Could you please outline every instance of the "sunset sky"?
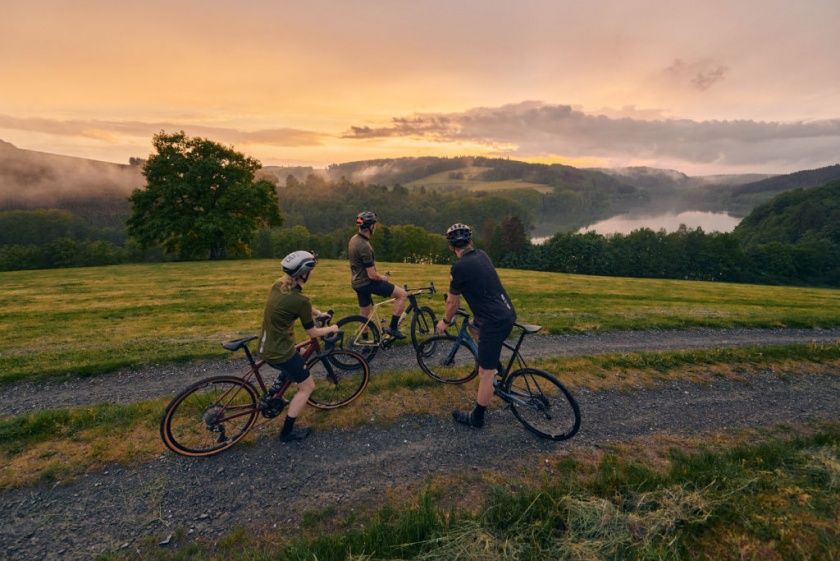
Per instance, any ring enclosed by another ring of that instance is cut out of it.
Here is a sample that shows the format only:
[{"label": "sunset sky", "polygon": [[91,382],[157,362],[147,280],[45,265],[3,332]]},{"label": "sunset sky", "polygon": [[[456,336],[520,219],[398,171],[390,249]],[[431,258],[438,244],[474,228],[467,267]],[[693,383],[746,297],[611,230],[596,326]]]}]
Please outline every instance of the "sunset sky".
[{"label": "sunset sky", "polygon": [[230,144],[267,164],[324,166],[330,163],[375,158],[424,155],[500,155],[518,159],[584,166],[648,165],[678,169],[690,174],[742,172],[786,172],[840,163],[840,4],[837,0],[673,1],[432,1],[360,0],[289,2],[278,0],[61,1],[3,0],[0,15],[0,138],[22,148],[120,162],[149,153],[152,134],[177,129]]}]

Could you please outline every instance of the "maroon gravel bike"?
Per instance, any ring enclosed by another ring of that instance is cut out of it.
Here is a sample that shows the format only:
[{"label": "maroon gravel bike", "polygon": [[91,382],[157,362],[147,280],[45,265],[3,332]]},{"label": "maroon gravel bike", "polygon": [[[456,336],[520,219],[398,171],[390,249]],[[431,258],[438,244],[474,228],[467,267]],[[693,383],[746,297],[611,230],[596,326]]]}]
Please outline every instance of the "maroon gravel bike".
[{"label": "maroon gravel bike", "polygon": [[[160,434],[165,445],[172,451],[185,456],[210,456],[230,448],[256,426],[258,419],[268,420],[278,416],[288,402],[282,398],[293,382],[287,376],[278,392],[268,395],[270,384],[266,385],[260,370],[266,363],[262,360],[255,360],[247,344],[258,337],[252,336],[226,342],[221,345],[231,352],[243,349],[248,361],[248,367],[238,376],[214,376],[198,381],[181,391],[166,407],[160,426]],[[369,365],[359,353],[341,348],[342,331],[324,338],[324,350],[316,337],[295,345],[304,360],[306,368],[314,379],[316,388],[308,400],[308,404],[319,409],[332,409],[350,404],[362,394],[369,382]],[[332,317],[331,311],[317,322],[321,325],[327,325]]]}]

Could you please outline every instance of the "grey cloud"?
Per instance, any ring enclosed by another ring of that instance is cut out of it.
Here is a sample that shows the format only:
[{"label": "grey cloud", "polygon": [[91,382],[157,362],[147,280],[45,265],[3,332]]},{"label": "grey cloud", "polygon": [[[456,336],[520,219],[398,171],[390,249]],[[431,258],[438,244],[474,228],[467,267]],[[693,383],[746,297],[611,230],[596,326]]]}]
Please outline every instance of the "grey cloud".
[{"label": "grey cloud", "polygon": [[489,146],[510,145],[517,147],[510,155],[533,156],[554,154],[570,157],[598,157],[616,159],[666,159],[705,164],[730,165],[761,165],[773,162],[781,164],[798,164],[809,162],[822,165],[840,160],[840,119],[805,122],[768,122],[748,120],[722,121],[697,121],[685,119],[668,119],[646,120],[630,118],[613,118],[603,115],[587,114],[568,105],[552,105],[531,101],[492,108],[476,108],[461,113],[443,114],[421,114],[394,119],[389,127],[354,126],[345,134],[345,138],[418,137],[442,142],[457,141],[471,141]]},{"label": "grey cloud", "polygon": [[188,134],[208,137],[214,140],[236,144],[261,144],[286,147],[319,145],[328,135],[319,132],[288,128],[278,128],[244,131],[233,128],[166,122],[79,120],[60,120],[40,118],[22,118],[5,115],[0,115],[0,128],[40,132],[57,135],[84,137],[116,142],[119,136],[143,136],[150,137],[161,130],[185,130]]},{"label": "grey cloud", "polygon": [[712,61],[706,60],[689,63],[677,58],[670,66],[666,68],[665,72],[674,80],[681,84],[687,83],[700,91],[704,91],[708,89],[717,82],[723,80],[729,69],[723,64]]}]

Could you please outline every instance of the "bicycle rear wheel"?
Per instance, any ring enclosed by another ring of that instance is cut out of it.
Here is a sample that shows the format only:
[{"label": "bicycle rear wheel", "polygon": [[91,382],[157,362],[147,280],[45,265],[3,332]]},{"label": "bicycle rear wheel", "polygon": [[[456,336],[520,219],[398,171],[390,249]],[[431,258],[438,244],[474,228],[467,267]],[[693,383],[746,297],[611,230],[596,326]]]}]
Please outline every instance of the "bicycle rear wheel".
[{"label": "bicycle rear wheel", "polygon": [[[381,339],[379,330],[373,322],[369,322],[367,317],[359,315],[353,315],[340,319],[336,324],[343,333],[343,348],[360,354],[365,361],[370,362],[373,358],[379,348]],[[358,365],[354,360],[346,364],[336,363],[342,366],[347,367]],[[336,357],[335,361],[341,360],[342,357]]]},{"label": "bicycle rear wheel", "polygon": [[316,356],[307,363],[307,368],[315,382],[316,386],[307,403],[319,409],[332,409],[346,405],[355,400],[367,387],[369,380],[369,367],[360,354],[348,350],[336,349],[324,355]]},{"label": "bicycle rear wheel", "polygon": [[228,448],[245,436],[255,423],[259,409],[257,393],[251,384],[236,376],[218,376],[201,380],[186,388],[174,398],[166,408],[160,427],[161,438],[166,446],[172,451],[185,456],[207,456],[219,453]]},{"label": "bicycle rear wheel", "polygon": [[416,310],[412,317],[411,326],[411,339],[413,347],[417,351],[421,343],[435,334],[435,327],[436,319],[433,310],[427,306],[423,306]]},{"label": "bicycle rear wheel", "polygon": [[554,440],[564,440],[572,437],[578,432],[581,421],[579,407],[571,393],[552,375],[544,371],[532,368],[522,368],[509,375],[504,382],[504,390],[509,396],[508,401],[515,416],[530,431],[542,437]]},{"label": "bicycle rear wheel", "polygon": [[425,373],[434,379],[444,383],[459,384],[467,382],[477,376],[477,359],[474,351],[465,341],[448,335],[437,335],[427,339],[421,344],[416,353],[418,364]]}]

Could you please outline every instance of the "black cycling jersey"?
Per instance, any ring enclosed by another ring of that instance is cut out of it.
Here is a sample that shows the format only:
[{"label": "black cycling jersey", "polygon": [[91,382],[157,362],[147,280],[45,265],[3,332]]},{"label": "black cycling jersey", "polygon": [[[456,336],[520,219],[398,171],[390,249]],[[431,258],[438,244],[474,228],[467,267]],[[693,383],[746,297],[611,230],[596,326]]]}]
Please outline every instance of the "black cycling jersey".
[{"label": "black cycling jersey", "polygon": [[515,309],[502,285],[498,275],[490,259],[484,251],[472,249],[462,254],[459,260],[452,266],[449,293],[456,295],[463,294],[478,324],[489,323],[495,324],[512,323],[516,317]]}]

